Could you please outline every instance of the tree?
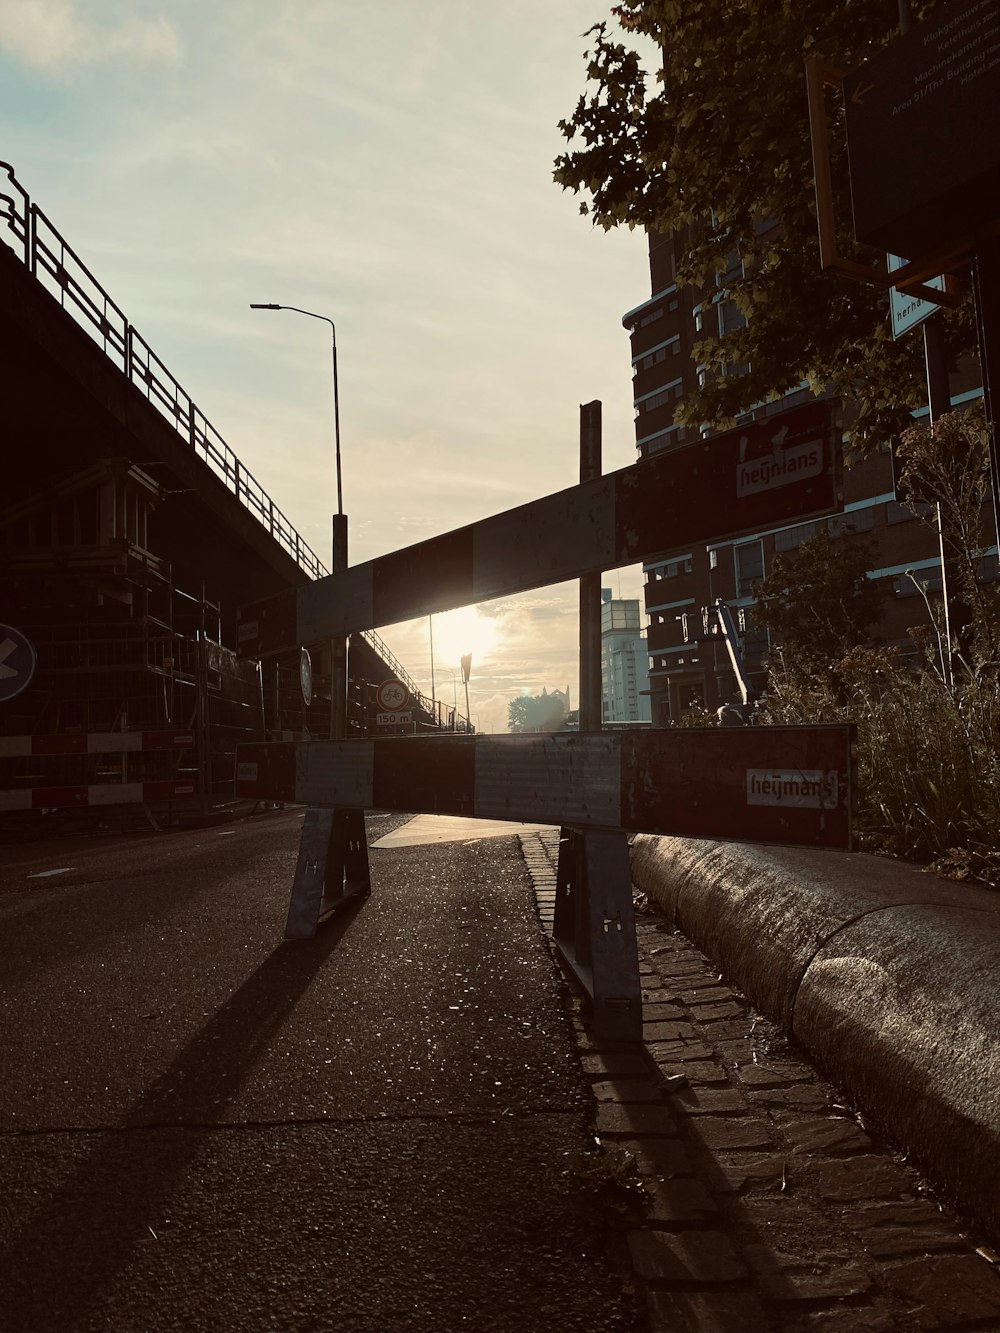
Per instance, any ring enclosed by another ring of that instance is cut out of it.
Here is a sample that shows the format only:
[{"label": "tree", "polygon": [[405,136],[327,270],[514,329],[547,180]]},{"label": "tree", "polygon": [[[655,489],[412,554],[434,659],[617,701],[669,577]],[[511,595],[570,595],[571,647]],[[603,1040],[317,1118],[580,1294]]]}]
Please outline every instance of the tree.
[{"label": "tree", "polygon": [[[612,11],[624,32],[650,38],[664,52],[657,90],[634,47],[611,37],[607,21],[590,28],[587,77],[595,86],[559,126],[572,147],[555,161],[555,181],[588,197],[580,207],[601,227],[638,226],[677,236],[682,247],[676,281],[706,290],[724,273],[726,290],[745,318],[745,326],[720,337],[705,336],[693,349],[697,360],[713,371],[702,390],[679,406],[676,417],[687,424],[729,425],[734,416],[806,382],[815,394],[830,390],[857,408],[851,431],[857,453],[897,435],[910,421],[910,409],[926,400],[918,347],[912,338],[894,342],[888,329],[886,292],[820,271],[803,60],[813,54],[842,67],[856,67],[897,34],[897,0],[711,0],[695,5],[672,0],[625,0]],[[849,243],[849,195],[840,119],[833,162],[839,184],[839,231],[843,251],[870,264],[884,264],[884,257]],[[947,317],[952,358],[975,346],[971,299]],[[914,4],[915,21],[936,8],[932,0]],[[745,373],[725,374],[725,364],[744,363]]]},{"label": "tree", "polygon": [[753,612],[755,627],[770,631],[773,655],[779,657],[784,669],[826,680],[833,678],[835,665],[853,648],[866,642],[868,631],[882,616],[885,588],[865,575],[873,560],[870,544],[852,539],[831,539],[824,527],[817,535],[802,544],[796,551],[777,555],[768,576],[753,586],[757,602]]},{"label": "tree", "polygon": [[544,688],[540,696],[521,695],[508,704],[508,724],[510,732],[552,732],[560,730],[566,716],[566,704],[565,697],[557,691],[550,695]]},{"label": "tree", "polygon": [[987,549],[994,538],[993,515],[987,512],[991,491],[989,451],[989,431],[980,408],[944,414],[932,425],[912,425],[903,433],[897,452],[899,471],[898,492],[908,506],[941,534],[948,577],[956,585],[948,590],[953,600],[951,633],[968,668],[979,671],[989,666],[994,673],[1000,665],[1000,629],[996,591],[983,582],[982,571]]}]

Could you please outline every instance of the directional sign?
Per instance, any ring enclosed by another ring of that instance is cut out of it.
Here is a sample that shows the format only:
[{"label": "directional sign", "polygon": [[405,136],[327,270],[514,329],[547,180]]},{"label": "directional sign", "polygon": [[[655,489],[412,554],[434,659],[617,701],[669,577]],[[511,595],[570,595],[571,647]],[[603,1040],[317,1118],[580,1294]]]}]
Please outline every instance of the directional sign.
[{"label": "directional sign", "polygon": [[834,513],[840,506],[840,449],[829,405],[821,401],[758,421],[686,447],[656,455],[637,464],[328,577],[240,610],[240,654],[253,656],[352,633],[628,565],[688,543],[726,539],[788,521]]},{"label": "directional sign", "polygon": [[37,660],[33,645],[23,632],[9,625],[0,624],[0,702],[14,698],[28,686],[35,672]]},{"label": "directional sign", "polygon": [[[898,339],[920,324],[941,307],[933,303],[890,288],[890,309],[893,339]],[[899,256],[889,253],[887,257],[887,265],[889,273],[894,272],[905,265],[907,261]],[[927,281],[925,285],[940,290],[944,290],[945,280],[943,275]]]},{"label": "directional sign", "polygon": [[376,693],[377,707],[387,712],[397,712],[405,707],[409,700],[409,690],[402,682],[396,679],[389,679],[378,686]]},{"label": "directional sign", "polygon": [[937,7],[931,15],[844,79],[844,91],[855,231],[859,241],[920,260],[969,236],[1000,215],[1000,137],[994,132],[1000,120],[1000,0],[968,0]]},{"label": "directional sign", "polygon": [[505,820],[539,822],[588,829],[625,829],[684,836],[848,848],[853,785],[852,727],[834,725],[811,727],[756,727],[725,729],[679,729],[588,734],[566,733],[488,737],[445,735],[323,742],[257,744],[239,746],[237,795],[249,798],[295,801],[313,806],[429,812]]}]

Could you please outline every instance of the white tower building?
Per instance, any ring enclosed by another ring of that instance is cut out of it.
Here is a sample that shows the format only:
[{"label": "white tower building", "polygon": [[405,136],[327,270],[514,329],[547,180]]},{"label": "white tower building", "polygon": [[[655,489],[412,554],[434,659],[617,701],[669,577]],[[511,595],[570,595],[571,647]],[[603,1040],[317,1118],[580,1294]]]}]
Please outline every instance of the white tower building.
[{"label": "white tower building", "polygon": [[649,723],[651,719],[647,642],[640,625],[640,604],[638,599],[614,599],[610,589],[602,589],[602,619],[601,626],[603,719],[605,723]]}]

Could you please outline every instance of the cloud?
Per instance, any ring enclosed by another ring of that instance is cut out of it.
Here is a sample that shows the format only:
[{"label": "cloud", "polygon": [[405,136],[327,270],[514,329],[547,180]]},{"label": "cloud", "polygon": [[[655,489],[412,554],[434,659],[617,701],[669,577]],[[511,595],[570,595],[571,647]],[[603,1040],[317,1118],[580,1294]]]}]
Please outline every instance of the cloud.
[{"label": "cloud", "polygon": [[175,62],[180,55],[180,44],[175,30],[163,15],[143,20],[129,15],[101,29],[81,14],[75,0],[4,0],[0,15],[0,49],[14,59],[35,69],[56,74],[67,73],[81,66],[106,61],[123,61],[140,63]]}]

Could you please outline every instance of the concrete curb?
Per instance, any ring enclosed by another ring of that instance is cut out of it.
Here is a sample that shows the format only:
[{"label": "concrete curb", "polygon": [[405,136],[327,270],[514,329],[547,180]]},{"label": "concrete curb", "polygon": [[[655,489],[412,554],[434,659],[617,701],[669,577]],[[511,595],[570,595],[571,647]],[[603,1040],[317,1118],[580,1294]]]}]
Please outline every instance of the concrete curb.
[{"label": "concrete curb", "polygon": [[913,1154],[940,1185],[974,1211],[994,1234],[1000,1229],[1000,893],[933,878],[912,867],[868,855],[754,846],[641,835],[631,847],[634,884],[766,1015],[785,1026],[894,1144]]}]

